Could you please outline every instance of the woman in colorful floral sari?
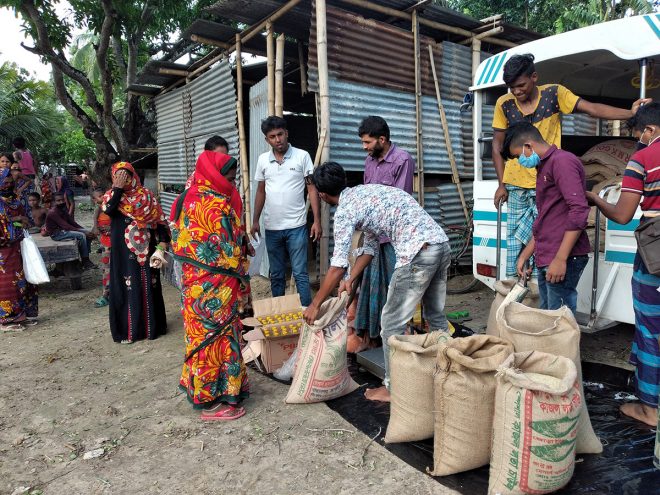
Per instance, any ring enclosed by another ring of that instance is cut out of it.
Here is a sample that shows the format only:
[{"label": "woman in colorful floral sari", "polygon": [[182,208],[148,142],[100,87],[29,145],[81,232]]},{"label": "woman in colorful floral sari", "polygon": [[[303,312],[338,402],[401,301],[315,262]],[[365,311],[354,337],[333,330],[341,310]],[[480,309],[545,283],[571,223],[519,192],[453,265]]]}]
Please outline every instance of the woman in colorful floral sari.
[{"label": "woman in colorful floral sari", "polygon": [[14,193],[14,182],[9,169],[0,169],[0,329],[4,331],[19,331],[23,329],[23,325],[36,323],[38,307],[37,286],[27,283],[24,275],[20,244],[23,237],[23,229],[21,225],[27,227],[28,221],[20,204]]},{"label": "woman in colorful floral sari", "polygon": [[233,420],[245,415],[245,409],[239,405],[249,394],[248,378],[240,347],[241,324],[238,312],[248,296],[248,286],[245,232],[241,220],[243,206],[234,184],[237,168],[236,160],[227,155],[205,150],[198,159],[192,185],[182,193],[174,204],[171,211],[172,249],[176,259],[182,262],[182,311],[185,331],[186,355],[180,382],[194,408],[202,408],[201,420]]},{"label": "woman in colorful floral sari", "polygon": [[157,250],[164,251],[170,240],[170,234],[166,219],[157,200],[151,191],[141,185],[140,179],[130,163],[120,162],[112,166],[113,186],[103,197],[101,210],[111,218],[110,238],[112,247],[110,253],[109,311],[111,332],[114,341],[127,344],[144,339],[154,339],[167,332],[167,322],[159,270],[150,267],[149,259]]}]

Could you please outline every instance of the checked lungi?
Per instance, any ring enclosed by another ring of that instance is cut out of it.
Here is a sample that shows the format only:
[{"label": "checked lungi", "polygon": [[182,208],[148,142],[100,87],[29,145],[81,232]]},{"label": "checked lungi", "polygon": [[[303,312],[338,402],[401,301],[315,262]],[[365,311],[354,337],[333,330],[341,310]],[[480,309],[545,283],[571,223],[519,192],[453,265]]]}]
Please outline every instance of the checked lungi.
[{"label": "checked lungi", "polygon": [[[517,276],[516,266],[519,255],[522,250],[531,240],[533,236],[532,228],[534,222],[538,215],[536,204],[536,193],[535,189],[528,189],[506,184],[506,188],[509,193],[507,203],[507,240],[506,273],[507,277],[512,277]],[[534,257],[530,258],[530,266],[534,266]],[[536,269],[534,269],[533,276],[536,276]]]}]

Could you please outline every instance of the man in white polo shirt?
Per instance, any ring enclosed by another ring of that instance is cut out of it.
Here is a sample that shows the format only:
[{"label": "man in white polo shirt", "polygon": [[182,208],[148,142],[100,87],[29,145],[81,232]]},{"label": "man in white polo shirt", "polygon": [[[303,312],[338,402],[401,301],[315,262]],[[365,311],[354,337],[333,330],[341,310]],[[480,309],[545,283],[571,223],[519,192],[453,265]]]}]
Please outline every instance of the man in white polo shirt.
[{"label": "man in white polo shirt", "polygon": [[259,221],[263,210],[266,242],[270,266],[271,290],[273,297],[285,295],[285,284],[286,256],[289,256],[293,274],[302,305],[306,307],[311,303],[311,294],[307,269],[307,214],[304,193],[306,186],[314,218],[310,236],[315,241],[321,238],[320,207],[317,190],[309,178],[313,172],[313,163],[308,152],[289,145],[286,121],[282,117],[270,116],[262,122],[261,129],[271,150],[259,156],[255,178],[258,182],[251,233],[254,234],[260,231]]}]

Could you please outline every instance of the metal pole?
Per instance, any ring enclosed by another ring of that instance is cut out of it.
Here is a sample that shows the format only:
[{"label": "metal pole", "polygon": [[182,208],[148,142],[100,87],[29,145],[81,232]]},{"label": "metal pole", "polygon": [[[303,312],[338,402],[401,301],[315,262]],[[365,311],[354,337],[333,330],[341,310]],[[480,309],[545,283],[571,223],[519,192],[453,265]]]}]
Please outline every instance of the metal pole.
[{"label": "metal pole", "polygon": [[647,67],[648,63],[647,59],[641,59],[640,62],[640,98],[646,98],[646,89],[647,71]]},{"label": "metal pole", "polygon": [[502,237],[501,233],[502,223],[502,205],[503,201],[501,199],[497,207],[496,247],[496,274],[495,278],[497,282],[501,278],[500,274],[501,260],[501,243]]}]

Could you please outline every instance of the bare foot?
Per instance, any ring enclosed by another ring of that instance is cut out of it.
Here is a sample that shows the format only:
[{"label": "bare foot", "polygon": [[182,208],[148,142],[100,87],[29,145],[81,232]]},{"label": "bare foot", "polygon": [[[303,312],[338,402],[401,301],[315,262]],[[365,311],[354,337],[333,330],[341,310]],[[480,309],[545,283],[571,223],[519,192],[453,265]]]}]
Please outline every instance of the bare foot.
[{"label": "bare foot", "polygon": [[625,415],[633,418],[650,426],[656,427],[658,423],[658,414],[657,409],[648,406],[637,402],[623,404],[620,408],[620,412]]},{"label": "bare foot", "polygon": [[369,400],[375,401],[390,402],[390,393],[385,386],[381,386],[381,387],[373,389],[367,389],[365,392],[365,398]]}]

